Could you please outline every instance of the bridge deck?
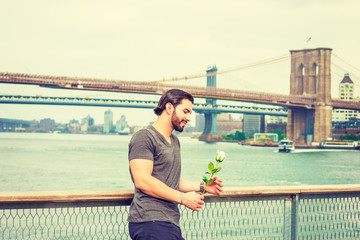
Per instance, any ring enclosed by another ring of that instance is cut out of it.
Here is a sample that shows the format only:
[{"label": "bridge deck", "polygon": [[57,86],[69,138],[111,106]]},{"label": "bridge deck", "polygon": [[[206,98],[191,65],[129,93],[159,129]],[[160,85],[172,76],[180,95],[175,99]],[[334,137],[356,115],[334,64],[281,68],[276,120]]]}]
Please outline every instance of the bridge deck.
[{"label": "bridge deck", "polygon": [[[0,95],[0,103],[7,104],[35,104],[44,105],[71,105],[86,106],[109,107],[143,108],[150,108],[152,109],[156,107],[158,103],[157,101],[139,100],[113,99],[86,98],[56,97],[32,96],[1,95]],[[279,107],[249,106],[221,105],[214,105],[198,103],[194,103],[193,108],[194,111],[199,113],[212,112],[217,113],[221,112],[236,113],[242,113],[261,114],[281,116],[287,116],[287,109]]]},{"label": "bridge deck", "polygon": [[[114,81],[110,80],[87,78],[58,77],[54,76],[46,76],[22,74],[10,73],[0,73],[0,83],[27,84],[37,85],[45,87],[52,87],[69,89],[88,90],[124,92],[134,93],[155,94],[160,95],[166,91],[173,88],[180,88],[184,89],[196,97],[203,98],[208,98],[230,100],[261,103],[275,105],[296,107],[313,108],[316,104],[316,98],[311,96],[300,96],[258,92],[245,91],[229,89],[224,89],[208,87],[204,87],[184,86],[163,84],[146,82]],[[336,108],[360,110],[360,102],[335,100],[332,105]]]}]

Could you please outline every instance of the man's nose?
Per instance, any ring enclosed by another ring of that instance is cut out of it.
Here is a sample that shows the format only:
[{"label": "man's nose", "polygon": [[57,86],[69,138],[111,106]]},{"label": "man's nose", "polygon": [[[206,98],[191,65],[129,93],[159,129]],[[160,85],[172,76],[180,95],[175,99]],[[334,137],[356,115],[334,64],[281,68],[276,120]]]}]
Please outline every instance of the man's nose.
[{"label": "man's nose", "polygon": [[189,115],[191,114],[187,115],[186,119],[189,123],[191,120],[191,115]]}]

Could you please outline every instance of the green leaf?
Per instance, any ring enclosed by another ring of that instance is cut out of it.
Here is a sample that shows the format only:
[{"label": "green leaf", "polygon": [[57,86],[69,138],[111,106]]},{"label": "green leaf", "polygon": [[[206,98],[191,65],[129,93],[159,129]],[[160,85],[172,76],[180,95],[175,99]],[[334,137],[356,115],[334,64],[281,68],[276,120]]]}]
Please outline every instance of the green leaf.
[{"label": "green leaf", "polygon": [[217,170],[217,168],[214,168],[211,172],[212,174],[216,174]]},{"label": "green leaf", "polygon": [[208,186],[212,184],[213,180],[214,179],[210,179],[207,183]]},{"label": "green leaf", "polygon": [[217,172],[219,172],[222,168],[220,166],[218,169],[217,167]]},{"label": "green leaf", "polygon": [[209,172],[205,172],[205,174],[212,174]]},{"label": "green leaf", "polygon": [[205,176],[204,175],[202,180],[207,184],[208,184],[208,178]]},{"label": "green leaf", "polygon": [[209,172],[210,170],[212,173],[213,168],[214,170],[214,165],[211,161],[208,165]]}]

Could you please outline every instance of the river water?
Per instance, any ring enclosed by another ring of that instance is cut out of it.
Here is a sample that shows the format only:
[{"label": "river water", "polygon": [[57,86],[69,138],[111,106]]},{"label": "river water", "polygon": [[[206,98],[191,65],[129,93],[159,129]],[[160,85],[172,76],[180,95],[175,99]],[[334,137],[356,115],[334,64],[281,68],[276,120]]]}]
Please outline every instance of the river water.
[{"label": "river water", "polygon": [[[24,133],[0,133],[0,191],[8,192],[21,191],[56,191],[79,190],[105,190],[132,189],[133,185],[130,179],[127,156],[128,144],[131,136],[105,135]],[[264,186],[315,185],[342,184],[360,184],[360,151],[350,150],[328,150],[298,149],[293,153],[278,153],[275,148],[242,146],[236,143],[206,143],[187,137],[179,137],[181,143],[182,159],[182,177],[191,180],[201,180],[209,162],[214,161],[217,150],[226,151],[226,159],[221,165],[222,169],[217,175],[223,179],[225,187]]]}]

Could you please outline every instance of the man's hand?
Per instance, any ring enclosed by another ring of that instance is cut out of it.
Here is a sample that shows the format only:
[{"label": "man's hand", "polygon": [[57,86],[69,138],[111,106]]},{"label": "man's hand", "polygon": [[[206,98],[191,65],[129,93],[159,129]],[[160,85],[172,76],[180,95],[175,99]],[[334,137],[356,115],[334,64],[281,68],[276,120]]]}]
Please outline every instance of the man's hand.
[{"label": "man's hand", "polygon": [[207,185],[206,192],[208,192],[209,193],[218,195],[223,191],[222,186],[223,188],[222,179],[218,178],[215,176],[213,177],[214,181],[208,186]]},{"label": "man's hand", "polygon": [[186,193],[182,193],[182,202],[186,207],[198,212],[199,212],[202,207],[202,206],[204,203],[203,199],[205,198],[199,194],[195,192],[188,192]]}]

